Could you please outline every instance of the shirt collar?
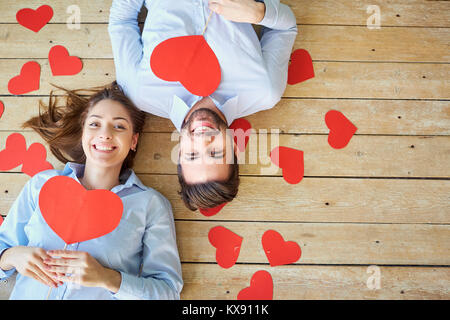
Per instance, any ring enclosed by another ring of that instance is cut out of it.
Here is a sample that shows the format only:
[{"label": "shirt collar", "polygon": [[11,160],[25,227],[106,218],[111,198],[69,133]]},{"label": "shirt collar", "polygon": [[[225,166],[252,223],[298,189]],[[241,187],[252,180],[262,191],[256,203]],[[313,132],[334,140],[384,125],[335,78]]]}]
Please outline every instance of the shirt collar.
[{"label": "shirt collar", "polygon": [[[176,128],[180,133],[181,127],[186,116],[192,106],[199,101],[203,97],[198,97],[200,98],[190,101],[189,105],[182,99],[176,95],[173,96],[172,108],[170,114],[170,118]],[[231,98],[220,101],[218,97],[210,95],[210,97],[215,104],[218,109],[223,113],[226,119],[229,127],[236,118],[237,114],[238,96],[231,97]]]},{"label": "shirt collar", "polygon": [[[147,188],[140,180],[136,175],[132,169],[127,169],[120,175],[119,180],[121,184],[116,186],[111,189],[112,192],[117,193],[122,190],[130,188],[136,186],[145,191]],[[83,177],[85,165],[71,162],[69,162],[65,165],[62,175],[71,177],[80,183],[79,178]]]}]

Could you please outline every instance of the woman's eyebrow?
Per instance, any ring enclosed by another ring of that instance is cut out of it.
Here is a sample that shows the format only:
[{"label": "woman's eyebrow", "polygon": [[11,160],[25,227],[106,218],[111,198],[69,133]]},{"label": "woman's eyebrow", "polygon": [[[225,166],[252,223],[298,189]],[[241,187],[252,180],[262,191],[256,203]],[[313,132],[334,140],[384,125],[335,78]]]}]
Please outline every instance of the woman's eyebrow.
[{"label": "woman's eyebrow", "polygon": [[[114,117],[113,120],[126,120],[124,121],[129,122],[128,119],[127,119],[123,117]],[[94,117],[102,119],[104,117],[99,116],[101,115],[97,115],[93,114],[95,115],[90,115],[89,118],[92,117]]]}]

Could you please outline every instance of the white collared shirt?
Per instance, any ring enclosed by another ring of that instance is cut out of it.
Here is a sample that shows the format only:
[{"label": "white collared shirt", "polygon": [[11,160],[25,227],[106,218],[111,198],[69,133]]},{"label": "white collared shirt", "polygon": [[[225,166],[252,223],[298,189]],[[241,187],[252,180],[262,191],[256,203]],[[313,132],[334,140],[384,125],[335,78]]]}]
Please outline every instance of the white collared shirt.
[{"label": "white collared shirt", "polygon": [[[205,25],[210,13],[207,0],[114,0],[110,11],[109,30],[115,62],[117,83],[122,86],[125,92],[140,109],[152,114],[171,119],[175,126],[179,131],[189,109],[202,98],[189,92],[178,82],[170,82],[162,80],[155,76],[150,67],[150,58],[154,48],[161,42],[173,37],[202,34]],[[204,36],[206,40],[218,58],[221,68],[221,83],[215,92],[210,96],[218,108],[225,116],[229,125],[236,119],[273,107],[280,99],[286,87],[289,59],[297,33],[296,19],[290,8],[276,0],[265,0],[266,10],[265,17],[259,24],[263,26],[260,41],[251,24],[231,22],[218,15],[213,13]],[[148,12],[143,31],[141,35],[136,17],[145,1]]]}]

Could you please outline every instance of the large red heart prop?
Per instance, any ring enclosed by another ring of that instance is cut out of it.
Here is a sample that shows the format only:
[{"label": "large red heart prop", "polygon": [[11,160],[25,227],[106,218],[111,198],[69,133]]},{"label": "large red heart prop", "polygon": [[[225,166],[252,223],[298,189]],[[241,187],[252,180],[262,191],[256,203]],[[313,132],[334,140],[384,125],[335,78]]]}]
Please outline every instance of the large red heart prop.
[{"label": "large red heart prop", "polygon": [[0,170],[8,171],[13,169],[19,166],[22,162],[25,156],[26,152],[26,141],[24,137],[19,133],[13,133],[7,137],[5,148],[0,153]]},{"label": "large red heart prop", "polygon": [[202,96],[208,96],[214,92],[220,84],[221,76],[220,64],[216,56],[202,35],[195,35],[193,36],[186,36],[171,38],[162,42],[153,50],[150,61],[151,68],[154,74],[161,79],[167,81],[178,81],[190,92],[195,95]]},{"label": "large red heart prop", "polygon": [[306,50],[302,49],[298,49],[291,54],[291,62],[288,68],[288,84],[293,85],[305,81],[314,77],[315,76],[312,59],[310,55]]},{"label": "large red heart prop", "polygon": [[283,179],[284,177],[285,181],[291,184],[296,184],[300,182],[303,178],[304,174],[304,162],[303,151],[281,146],[273,149],[270,154],[271,160],[273,163],[282,169]]},{"label": "large red heart prop", "polygon": [[252,127],[250,123],[250,122],[243,118],[241,118],[233,121],[229,128],[233,130],[234,140],[240,152],[244,152],[248,143],[250,135],[251,135],[252,131]]},{"label": "large red heart prop", "polygon": [[45,148],[42,144],[38,143],[33,143],[28,149],[23,160],[22,170],[21,171],[26,174],[32,177],[33,176],[38,173],[45,170],[53,169],[53,167],[50,163],[46,161],[47,153]]},{"label": "large red heart prop", "polygon": [[271,276],[269,272],[262,270],[255,272],[251,279],[250,287],[244,288],[238,293],[237,300],[273,300],[273,281]]},{"label": "large red heart prop", "polygon": [[208,237],[209,241],[216,249],[216,260],[219,265],[223,268],[229,268],[233,266],[236,262],[238,258],[243,238],[229,230],[221,226],[213,227],[209,232]]},{"label": "large red heart prop", "polygon": [[24,94],[39,89],[40,79],[40,65],[36,62],[32,61],[24,64],[21,69],[20,74],[17,76],[12,78],[8,83],[8,90],[11,94],[16,95]]},{"label": "large red heart prop", "polygon": [[67,49],[61,45],[57,45],[52,47],[49,53],[48,57],[53,76],[74,75],[78,73],[82,70],[82,62],[79,57],[74,56],[70,56]]},{"label": "large red heart prop", "polygon": [[119,224],[122,216],[123,208],[123,204],[119,196],[108,190],[94,190],[88,191],[80,184],[70,177],[62,176],[57,176],[48,180],[41,189],[39,196],[39,206],[43,217],[51,229],[67,244],[85,241],[100,237],[109,233],[115,229]]},{"label": "large red heart prop", "polygon": [[284,241],[283,237],[277,232],[273,230],[268,230],[263,234],[262,241],[262,245],[269,262],[272,267],[281,265],[290,264],[295,262],[299,259],[301,255],[301,251],[300,246],[296,242],[290,241]]},{"label": "large red heart prop", "polygon": [[4,110],[4,106],[3,102],[0,101],[0,119],[2,117]]},{"label": "large red heart prop", "polygon": [[207,217],[213,216],[214,215],[221,211],[223,207],[228,203],[226,202],[224,203],[219,205],[213,208],[199,208],[200,213]]},{"label": "large red heart prop", "polygon": [[37,32],[49,22],[53,16],[53,11],[51,7],[47,5],[41,5],[38,9],[34,10],[29,8],[19,10],[16,14],[16,18],[19,24],[35,32]]},{"label": "large red heart prop", "polygon": [[345,147],[349,142],[357,130],[357,127],[344,116],[341,112],[334,110],[329,110],[325,116],[325,121],[327,126],[330,130],[328,137],[328,142],[330,146],[336,149],[340,149]]}]

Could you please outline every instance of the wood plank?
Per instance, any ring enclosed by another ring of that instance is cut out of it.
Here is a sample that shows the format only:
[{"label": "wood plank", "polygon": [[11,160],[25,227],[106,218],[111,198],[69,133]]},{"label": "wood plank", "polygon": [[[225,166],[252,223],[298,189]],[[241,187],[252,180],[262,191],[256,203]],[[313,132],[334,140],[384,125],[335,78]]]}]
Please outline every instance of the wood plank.
[{"label": "wood plank", "polygon": [[[326,135],[278,135],[267,138],[267,149],[263,148],[259,150],[256,135],[251,135],[248,146],[249,156],[240,158],[247,164],[240,166],[240,174],[247,175],[281,176],[281,170],[270,163],[268,156],[273,147],[280,145],[298,149],[304,151],[304,168],[305,176],[374,177],[431,177],[446,178],[450,177],[450,137],[436,136],[354,136],[346,148],[339,150],[332,149],[328,144]],[[178,141],[171,141],[171,134],[163,133],[147,133],[142,135],[136,159],[135,172],[140,173],[176,174],[176,165],[171,158],[172,152],[176,162],[178,153],[177,149]],[[35,132],[23,132],[28,146],[35,142],[44,142]],[[0,150],[5,148],[6,139],[12,132],[0,132]],[[46,159],[56,168],[63,167],[49,151]],[[21,172],[18,168],[11,172]]]},{"label": "wood plank", "polygon": [[[300,84],[287,87],[283,97],[329,98],[400,99],[450,99],[450,81],[448,77],[450,73],[450,64],[386,63],[314,62],[316,77]],[[84,68],[78,75],[67,77],[52,77],[47,59],[32,59],[41,64],[41,81],[39,90],[31,92],[25,95],[48,95],[52,88],[49,82],[70,89],[96,87],[112,82],[115,78],[115,72],[113,60],[97,60],[83,59]],[[30,60],[20,59],[0,59],[0,68],[3,72],[0,76],[0,95],[10,95],[7,89],[8,80],[19,74],[21,67]]]},{"label": "wood plank", "polygon": [[[328,134],[329,130],[324,123],[325,114],[332,109],[339,110],[349,117],[358,128],[358,134],[405,135],[450,135],[450,103],[446,101],[374,100],[348,100],[344,101],[335,99],[326,100],[314,99],[284,99],[280,101],[277,106],[269,110],[251,115],[246,118],[255,130],[266,129],[279,129],[281,133]],[[0,131],[24,131],[21,127],[22,123],[38,113],[39,100],[48,103],[48,97],[0,97],[6,108],[0,122]],[[144,132],[173,132],[175,128],[169,119],[149,115]]]},{"label": "wood plank", "polygon": [[[443,28],[425,28],[387,27],[377,30],[370,30],[365,27],[357,26],[325,26],[301,26],[293,49],[303,48],[309,51],[314,61],[332,60],[337,61],[391,61],[414,62],[450,62],[449,48],[450,39],[448,30]],[[70,54],[83,58],[113,58],[109,37],[106,24],[83,24],[80,30],[67,30],[61,29],[61,25],[50,25],[40,31],[38,35],[18,24],[4,25],[0,32],[0,39],[4,41],[4,45],[0,47],[0,58],[47,58],[50,48],[55,45],[63,45],[69,50]]]},{"label": "wood plank", "polygon": [[267,259],[261,245],[261,238],[265,231],[272,229],[280,233],[286,241],[296,241],[302,249],[302,255],[297,264],[369,264],[410,265],[450,265],[450,258],[448,254],[450,247],[450,225],[398,224],[371,224],[321,223],[273,223],[261,222],[245,223],[241,222],[193,221],[176,221],[177,240],[181,261],[186,262],[215,262],[215,248],[208,242],[208,233],[211,228],[220,225],[244,238],[237,263],[268,263]]},{"label": "wood plank", "polygon": [[[367,6],[372,5],[379,5],[381,13],[381,26],[409,26],[432,27],[450,27],[449,5],[447,1],[405,0],[398,0],[394,2],[388,2],[381,0],[373,0],[369,2],[348,0],[324,0],[320,1],[298,0],[282,0],[282,2],[290,6],[297,18],[297,24],[321,24],[344,25],[364,25],[371,14],[367,14]],[[74,4],[80,7],[82,23],[108,23],[109,11],[112,0],[96,0],[94,7],[90,0],[77,0],[69,2],[61,0],[51,0],[50,4],[54,11],[54,16],[49,23],[65,23],[70,16],[67,12],[67,7]],[[29,7],[35,9],[39,6],[34,0],[23,0],[19,2],[1,3],[0,8],[3,13],[1,23],[17,23],[15,18],[16,12],[22,8]]]},{"label": "wood plank", "polygon": [[[272,177],[242,177],[238,197],[222,209],[219,214],[212,217],[206,217],[197,212],[192,212],[185,207],[178,193],[179,189],[176,176],[167,176],[140,174],[139,177],[144,183],[160,192],[171,202],[175,219],[234,221],[324,222],[381,223],[421,223],[450,224],[450,214],[448,204],[450,200],[450,181],[380,179],[330,179],[305,178],[299,185],[289,186],[282,178]],[[0,173],[0,213],[6,215],[25,184],[29,179],[28,175],[15,173]],[[272,194],[278,194],[275,199]]]}]

